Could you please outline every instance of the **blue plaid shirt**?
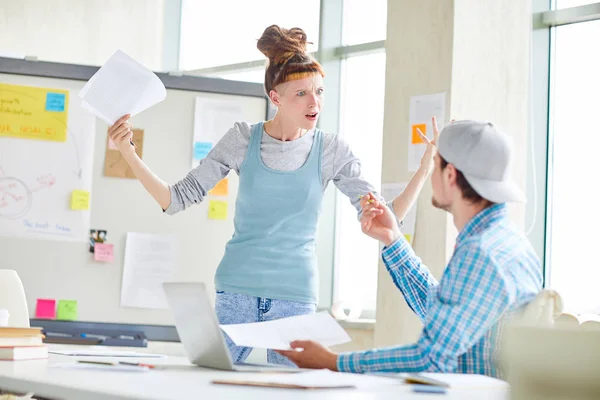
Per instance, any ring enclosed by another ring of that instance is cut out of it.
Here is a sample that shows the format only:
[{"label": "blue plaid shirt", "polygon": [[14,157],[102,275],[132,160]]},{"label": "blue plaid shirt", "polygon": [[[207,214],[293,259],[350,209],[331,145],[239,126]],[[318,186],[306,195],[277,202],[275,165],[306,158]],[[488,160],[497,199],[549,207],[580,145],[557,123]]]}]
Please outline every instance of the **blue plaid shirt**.
[{"label": "blue plaid shirt", "polygon": [[340,371],[360,373],[371,372],[451,372],[481,374],[492,376],[499,376],[494,360],[502,317],[526,305],[541,289],[542,278],[540,262],[529,242],[510,221],[504,203],[485,208],[468,222],[458,236],[454,253],[444,273],[440,282],[433,277],[403,237],[382,250],[383,260],[394,282],[403,294],[408,304],[425,326],[416,344],[357,352],[343,353],[339,355],[337,366]]}]

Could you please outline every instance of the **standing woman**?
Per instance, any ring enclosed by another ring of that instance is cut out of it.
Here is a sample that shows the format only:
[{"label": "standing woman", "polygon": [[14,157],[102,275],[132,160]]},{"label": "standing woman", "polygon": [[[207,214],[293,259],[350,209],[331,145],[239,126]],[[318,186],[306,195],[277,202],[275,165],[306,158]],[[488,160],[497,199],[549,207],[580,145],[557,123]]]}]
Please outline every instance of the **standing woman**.
[{"label": "standing woman", "polygon": [[[286,29],[274,25],[267,28],[256,46],[268,59],[265,75],[265,91],[278,112],[272,120],[251,124],[239,121],[231,128],[204,159],[182,181],[170,186],[154,175],[136,154],[129,141],[132,136],[127,114],[110,128],[109,133],[137,177],[166,213],[174,214],[204,200],[209,190],[232,170],[239,174],[239,185],[234,220],[234,234],[227,244],[223,258],[216,272],[216,313],[221,324],[252,323],[312,313],[316,310],[318,283],[317,259],[315,249],[315,235],[324,192],[330,180],[347,196],[360,213],[361,208],[359,196],[376,190],[361,177],[361,165],[341,136],[323,132],[315,127],[324,104],[323,69],[319,63],[306,52],[307,36],[300,28]],[[225,336],[234,362],[238,363],[245,360],[251,349],[236,346]],[[269,349],[267,354],[268,362],[293,365],[288,359]],[[396,210],[396,215],[403,216],[407,210]]]}]

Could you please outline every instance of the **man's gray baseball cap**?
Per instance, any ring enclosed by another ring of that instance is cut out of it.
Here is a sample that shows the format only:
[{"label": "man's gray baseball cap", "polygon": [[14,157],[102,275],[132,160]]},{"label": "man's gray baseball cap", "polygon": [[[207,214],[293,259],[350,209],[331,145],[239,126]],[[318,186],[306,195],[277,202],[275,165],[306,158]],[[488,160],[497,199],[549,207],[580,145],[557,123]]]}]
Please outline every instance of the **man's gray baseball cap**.
[{"label": "man's gray baseball cap", "polygon": [[452,122],[441,131],[437,147],[440,156],[462,173],[473,189],[483,198],[494,203],[519,202],[525,202],[525,196],[511,177],[512,146],[509,137],[497,129],[492,123],[467,120]]}]

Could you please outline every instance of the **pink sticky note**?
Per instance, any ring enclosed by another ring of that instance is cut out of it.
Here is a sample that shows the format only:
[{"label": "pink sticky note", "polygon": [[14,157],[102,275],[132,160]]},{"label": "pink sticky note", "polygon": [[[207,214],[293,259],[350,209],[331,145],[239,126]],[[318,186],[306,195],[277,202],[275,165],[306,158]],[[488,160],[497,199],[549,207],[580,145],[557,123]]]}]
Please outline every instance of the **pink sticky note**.
[{"label": "pink sticky note", "polygon": [[36,310],[36,318],[55,319],[56,315],[56,300],[52,299],[37,299]]},{"label": "pink sticky note", "polygon": [[113,244],[100,243],[96,242],[94,245],[94,258],[96,261],[107,262],[113,262]]},{"label": "pink sticky note", "polygon": [[118,148],[114,142],[109,138],[108,141],[108,149],[118,150]]}]

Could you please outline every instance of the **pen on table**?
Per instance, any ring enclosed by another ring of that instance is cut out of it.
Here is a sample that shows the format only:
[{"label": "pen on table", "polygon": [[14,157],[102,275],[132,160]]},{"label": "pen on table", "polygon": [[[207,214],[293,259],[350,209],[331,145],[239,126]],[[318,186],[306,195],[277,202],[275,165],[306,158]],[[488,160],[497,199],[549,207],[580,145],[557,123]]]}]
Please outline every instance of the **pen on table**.
[{"label": "pen on table", "polygon": [[104,365],[111,366],[116,366],[120,365],[133,366],[144,368],[154,369],[155,367],[154,365],[142,363],[128,362],[121,361],[117,362],[104,361],[84,360],[78,360],[77,363],[88,364]]},{"label": "pen on table", "polygon": [[130,362],[120,361],[119,364],[124,365],[134,366],[145,367],[152,369],[153,369],[157,366],[154,365],[143,363]]}]

